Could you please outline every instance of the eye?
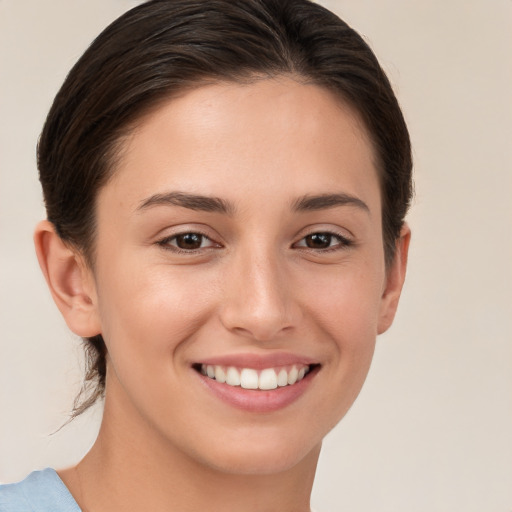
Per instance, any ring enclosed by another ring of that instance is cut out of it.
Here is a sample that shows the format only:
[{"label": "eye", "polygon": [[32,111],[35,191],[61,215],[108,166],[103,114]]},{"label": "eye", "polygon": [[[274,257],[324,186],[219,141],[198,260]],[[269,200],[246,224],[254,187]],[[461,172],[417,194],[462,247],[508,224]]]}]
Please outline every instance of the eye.
[{"label": "eye", "polygon": [[188,232],[170,236],[163,239],[158,242],[159,245],[167,249],[188,252],[213,247],[219,247],[219,245],[212,241],[205,235],[195,232]]},{"label": "eye", "polygon": [[303,238],[297,243],[296,242],[295,247],[302,247],[317,250],[332,250],[341,249],[352,244],[350,240],[338,234],[327,232],[316,232],[308,235]]}]

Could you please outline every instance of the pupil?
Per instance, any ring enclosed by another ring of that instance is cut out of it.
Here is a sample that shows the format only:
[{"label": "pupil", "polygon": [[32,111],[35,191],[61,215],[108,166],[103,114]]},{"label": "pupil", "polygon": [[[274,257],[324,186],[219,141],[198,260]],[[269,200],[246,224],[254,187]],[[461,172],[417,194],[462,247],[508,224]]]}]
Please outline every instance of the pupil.
[{"label": "pupil", "polygon": [[306,245],[310,248],[314,248],[318,249],[321,248],[327,248],[330,246],[331,240],[332,235],[325,233],[315,233],[317,234],[308,235],[306,238]]},{"label": "pupil", "polygon": [[179,248],[184,249],[198,249],[201,245],[202,235],[194,233],[186,233],[188,234],[178,235],[176,239],[176,242]]}]

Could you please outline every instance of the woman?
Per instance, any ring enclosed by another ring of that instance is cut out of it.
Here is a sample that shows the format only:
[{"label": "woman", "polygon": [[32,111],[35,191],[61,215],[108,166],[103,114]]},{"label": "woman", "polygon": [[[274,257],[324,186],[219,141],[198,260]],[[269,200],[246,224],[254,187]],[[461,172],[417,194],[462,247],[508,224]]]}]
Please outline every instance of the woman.
[{"label": "woman", "polygon": [[70,469],[32,473],[25,481],[0,488],[0,510],[73,511],[186,510],[307,511],[322,439],[351,407],[367,375],[377,335],[385,331],[393,320],[405,274],[410,233],[404,221],[411,194],[411,150],[406,126],[391,87],[370,49],[356,33],[329,11],[308,1],[258,0],[163,0],[147,2],[120,17],[100,35],[73,68],[53,103],[39,142],[38,162],[48,218],[36,227],[35,242],[38,258],[54,300],[71,330],[85,339],[91,364],[86,378],[93,388],[74,409],[77,416],[104,395],[103,422],[96,443],[82,461]]}]

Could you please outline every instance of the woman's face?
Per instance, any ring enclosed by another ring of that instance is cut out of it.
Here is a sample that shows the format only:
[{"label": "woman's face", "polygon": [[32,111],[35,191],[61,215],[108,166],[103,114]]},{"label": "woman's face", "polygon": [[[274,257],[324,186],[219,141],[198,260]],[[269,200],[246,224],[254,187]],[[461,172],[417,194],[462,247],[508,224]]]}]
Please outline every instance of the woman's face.
[{"label": "woman's face", "polygon": [[207,85],[166,103],[142,120],[126,143],[113,178],[100,192],[97,205],[97,238],[93,301],[109,353],[105,421],[115,417],[120,429],[146,434],[195,462],[226,471],[261,473],[285,470],[319,448],[322,438],[344,416],[359,392],[372,360],[376,335],[386,328],[397,304],[387,299],[389,286],[384,262],[379,184],[371,145],[357,116],[325,89],[284,78],[258,81],[250,85],[229,84]]}]

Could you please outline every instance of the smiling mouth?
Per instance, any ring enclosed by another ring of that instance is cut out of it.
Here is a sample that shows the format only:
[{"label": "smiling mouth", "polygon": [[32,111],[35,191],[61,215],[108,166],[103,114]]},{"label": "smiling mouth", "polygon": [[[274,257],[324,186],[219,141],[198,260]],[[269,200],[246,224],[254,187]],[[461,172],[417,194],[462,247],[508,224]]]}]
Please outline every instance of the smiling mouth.
[{"label": "smiling mouth", "polygon": [[319,365],[296,364],[292,365],[274,368],[266,368],[259,370],[251,368],[240,368],[232,366],[197,364],[193,368],[206,377],[210,379],[229,386],[252,390],[271,390],[295,385]]}]

